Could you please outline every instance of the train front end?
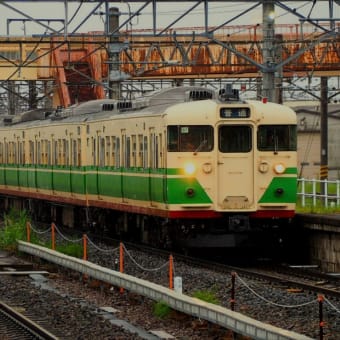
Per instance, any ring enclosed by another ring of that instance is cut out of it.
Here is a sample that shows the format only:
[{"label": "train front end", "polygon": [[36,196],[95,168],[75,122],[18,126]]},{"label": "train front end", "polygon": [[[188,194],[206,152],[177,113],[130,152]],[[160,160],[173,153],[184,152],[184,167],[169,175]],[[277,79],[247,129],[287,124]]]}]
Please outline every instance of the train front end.
[{"label": "train front end", "polygon": [[255,101],[245,102],[237,101],[227,102],[216,100],[209,100],[185,105],[180,104],[176,109],[176,113],[169,115],[167,130],[168,141],[167,166],[167,196],[171,218],[180,220],[175,236],[187,246],[200,248],[205,247],[220,247],[233,248],[258,243],[258,238],[275,233],[294,216],[297,184],[296,123],[296,116],[294,111],[282,105]]}]

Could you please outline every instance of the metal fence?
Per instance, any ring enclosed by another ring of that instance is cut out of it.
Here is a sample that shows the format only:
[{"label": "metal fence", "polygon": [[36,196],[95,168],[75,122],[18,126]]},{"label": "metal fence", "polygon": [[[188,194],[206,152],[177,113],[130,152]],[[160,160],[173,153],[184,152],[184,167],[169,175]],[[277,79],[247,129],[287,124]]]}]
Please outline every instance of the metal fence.
[{"label": "metal fence", "polygon": [[323,180],[313,179],[309,179],[299,178],[298,181],[298,191],[297,189],[298,200],[302,207],[311,206],[316,206],[331,207],[340,206],[340,180],[329,180],[327,179]]}]

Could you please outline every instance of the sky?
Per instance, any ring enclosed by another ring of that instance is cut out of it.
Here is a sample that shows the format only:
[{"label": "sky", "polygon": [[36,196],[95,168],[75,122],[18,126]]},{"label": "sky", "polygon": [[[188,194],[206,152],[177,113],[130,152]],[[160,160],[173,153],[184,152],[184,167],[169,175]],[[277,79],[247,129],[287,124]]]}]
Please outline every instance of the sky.
[{"label": "sky", "polygon": [[[46,28],[29,21],[25,23],[21,20],[26,16],[36,19],[52,19],[65,20],[65,2],[35,1],[20,2],[2,1],[0,5],[1,18],[0,23],[0,35],[15,35],[19,36],[46,33]],[[209,2],[209,26],[216,26],[230,20],[229,25],[241,25],[248,24],[255,25],[262,22],[262,5],[246,14],[241,16],[236,20],[231,20],[255,4],[255,0],[248,3],[240,2]],[[183,11],[193,6],[195,2],[178,1],[173,3],[157,4],[157,28],[165,27],[182,15]],[[296,2],[280,1],[287,6],[306,16],[310,14],[310,18],[329,18],[329,6],[328,1],[317,1],[313,8],[313,0]],[[69,2],[68,7],[68,16],[69,20],[76,14],[68,27],[68,32],[73,32],[78,26],[94,9],[98,3],[85,3],[80,6],[80,2]],[[104,30],[104,16],[99,14],[105,10],[104,4],[96,11],[98,14],[91,15],[76,32],[81,33]],[[143,10],[141,15],[132,19],[126,28],[139,29],[152,29],[152,8],[150,4]],[[204,26],[204,14],[203,5],[199,5],[191,14],[181,19],[175,26],[182,27]],[[123,1],[109,5],[120,9],[121,14],[120,23],[124,22],[128,16],[142,6],[143,2],[138,3]],[[275,15],[275,24],[290,23],[299,23],[299,19],[276,6]],[[62,25],[61,21],[48,23],[45,20],[44,24],[49,25],[56,30],[62,30]],[[333,18],[340,18],[340,6],[334,4]],[[11,19],[8,32],[7,23]],[[8,7],[15,7],[16,11]]]}]

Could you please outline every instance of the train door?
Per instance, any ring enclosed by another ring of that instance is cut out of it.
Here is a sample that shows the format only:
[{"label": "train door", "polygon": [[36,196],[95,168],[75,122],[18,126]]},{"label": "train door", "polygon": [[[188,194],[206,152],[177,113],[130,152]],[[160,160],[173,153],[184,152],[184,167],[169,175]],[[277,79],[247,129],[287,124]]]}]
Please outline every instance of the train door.
[{"label": "train door", "polygon": [[252,141],[253,137],[252,127],[248,125],[231,124],[229,125],[220,125],[218,128],[218,181],[217,185],[218,195],[218,205],[221,210],[240,210],[250,208],[254,203],[254,184],[253,186],[254,176],[253,170],[254,162],[254,153]]}]

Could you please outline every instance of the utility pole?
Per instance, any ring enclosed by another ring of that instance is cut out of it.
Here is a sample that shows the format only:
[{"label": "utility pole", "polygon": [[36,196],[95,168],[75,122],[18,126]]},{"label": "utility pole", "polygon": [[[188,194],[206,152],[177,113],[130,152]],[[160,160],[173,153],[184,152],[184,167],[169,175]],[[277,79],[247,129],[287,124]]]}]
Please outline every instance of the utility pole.
[{"label": "utility pole", "polygon": [[320,179],[322,180],[328,178],[328,78],[324,76],[320,78],[321,86],[321,91],[320,95],[321,99],[320,112],[321,116],[320,129]]},{"label": "utility pole", "polygon": [[275,8],[273,0],[264,0],[263,3],[263,61],[262,84],[262,96],[268,98],[268,101],[273,102],[275,101],[275,64],[274,41],[275,37],[274,20],[274,12]]},{"label": "utility pole", "polygon": [[119,60],[120,47],[119,40],[119,17],[120,13],[118,8],[114,7],[109,9],[108,18],[107,33],[109,36],[109,46],[108,50],[109,54],[109,79],[108,83],[109,89],[109,98],[118,100],[120,97]]}]

